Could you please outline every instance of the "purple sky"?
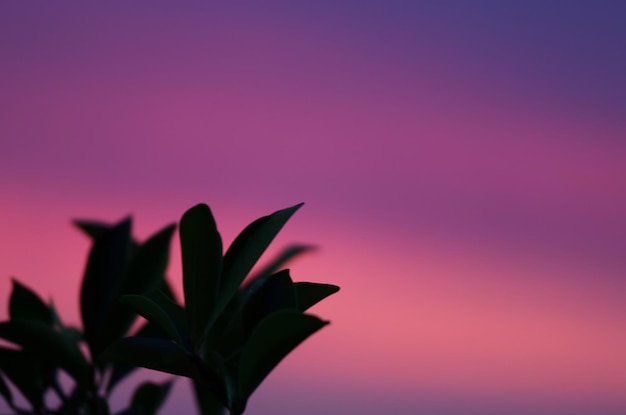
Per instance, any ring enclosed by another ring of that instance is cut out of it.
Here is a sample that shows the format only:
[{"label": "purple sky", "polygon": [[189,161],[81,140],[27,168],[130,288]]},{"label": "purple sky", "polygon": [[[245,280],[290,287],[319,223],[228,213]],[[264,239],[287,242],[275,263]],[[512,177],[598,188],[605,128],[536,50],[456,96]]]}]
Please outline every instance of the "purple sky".
[{"label": "purple sky", "polygon": [[[252,219],[303,200],[306,204],[276,244],[298,241],[319,244],[322,251],[293,264],[295,279],[338,283],[344,290],[316,310],[334,323],[291,356],[256,394],[249,413],[333,413],[526,414],[609,414],[626,412],[626,334],[626,256],[626,25],[626,3],[619,2],[459,1],[374,1],[217,3],[111,2],[104,5],[39,2],[0,3],[0,230],[1,289],[6,292],[12,274],[67,305],[68,319],[76,318],[75,293],[61,290],[58,281],[78,284],[87,242],[68,225],[73,216],[115,220],[132,211],[137,219],[137,233],[143,238],[199,201],[211,204],[227,241]],[[170,408],[185,404],[186,389],[179,385]],[[181,278],[176,253],[170,277]]]}]

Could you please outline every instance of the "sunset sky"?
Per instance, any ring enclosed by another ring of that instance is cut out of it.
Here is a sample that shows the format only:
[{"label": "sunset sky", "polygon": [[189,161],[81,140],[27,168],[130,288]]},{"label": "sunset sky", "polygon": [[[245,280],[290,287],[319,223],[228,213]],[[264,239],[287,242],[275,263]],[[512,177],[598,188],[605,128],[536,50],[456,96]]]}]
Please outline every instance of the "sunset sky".
[{"label": "sunset sky", "polygon": [[[213,2],[120,1],[97,5],[86,2],[0,1],[0,317],[5,318],[11,276],[53,299],[67,320],[78,325],[78,291],[89,241],[69,224],[73,217],[117,220],[130,213],[135,217],[135,234],[141,239],[180,217],[187,208],[201,201],[210,204],[226,243],[256,217],[305,201],[275,243],[276,250],[292,242],[313,243],[321,248],[291,264],[294,280],[336,283],[343,290],[310,311],[332,322],[289,356],[254,394],[247,413],[254,414],[617,415],[626,411],[626,1],[279,1]],[[186,381],[179,381],[162,414],[187,413],[193,405]],[[168,276],[180,292],[181,268],[177,239]],[[130,392],[119,391],[115,401],[122,405]]]}]

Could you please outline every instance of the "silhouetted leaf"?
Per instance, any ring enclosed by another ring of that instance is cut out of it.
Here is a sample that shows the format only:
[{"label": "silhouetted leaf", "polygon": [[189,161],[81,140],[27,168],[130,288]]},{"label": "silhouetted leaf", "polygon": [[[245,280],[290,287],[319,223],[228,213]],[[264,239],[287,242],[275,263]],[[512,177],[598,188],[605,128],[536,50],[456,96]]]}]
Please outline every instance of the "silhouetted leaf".
[{"label": "silhouetted leaf", "polygon": [[272,314],[259,323],[246,344],[242,353],[239,365],[239,386],[242,399],[247,400],[257,387],[276,366],[287,355],[305,339],[328,323],[314,316],[305,314],[294,310],[284,310]]},{"label": "silhouetted leaf", "polygon": [[[137,369],[137,366],[122,362],[114,362],[112,371],[106,389],[107,393],[110,393],[118,383]],[[159,338],[168,340],[167,334],[159,326],[154,323],[147,321],[138,331],[135,336],[142,338]]]},{"label": "silhouetted leaf", "polygon": [[97,239],[104,234],[114,226],[100,221],[82,220],[73,220],[74,225],[78,227],[81,230],[88,236],[93,239]]},{"label": "silhouetted leaf", "polygon": [[12,281],[12,290],[9,302],[9,315],[11,319],[31,319],[40,321],[47,324],[52,324],[52,316],[48,307],[35,292],[18,281],[14,279]]},{"label": "silhouetted leaf", "polygon": [[76,344],[71,341],[68,337],[54,330],[51,326],[36,320],[10,320],[12,321],[0,323],[0,337],[8,341],[21,346],[28,351],[34,353],[43,360],[51,363],[63,369],[79,383],[83,384],[88,382],[90,378],[90,368],[85,358]]},{"label": "silhouetted leaf", "polygon": [[7,403],[12,409],[15,409],[12,394],[2,375],[2,370],[1,363],[3,362],[0,362],[0,393]]},{"label": "silhouetted leaf", "polygon": [[250,283],[255,280],[264,276],[271,275],[280,270],[286,264],[294,258],[304,253],[313,251],[316,247],[309,245],[294,244],[289,246],[279,253],[279,255],[273,259],[264,267],[259,271],[255,273],[253,277],[250,278]]},{"label": "silhouetted leaf", "polygon": [[211,392],[206,389],[203,384],[194,379],[190,379],[194,388],[194,392],[199,412],[202,415],[225,415],[226,408],[222,402]]},{"label": "silhouetted leaf", "polygon": [[312,306],[329,296],[339,291],[339,287],[335,285],[305,282],[296,282],[294,286],[298,303],[298,307],[301,311],[305,311]]},{"label": "silhouetted leaf", "polygon": [[207,204],[199,204],[186,211],[180,222],[180,237],[182,253],[185,305],[192,337],[195,342],[200,342],[207,329],[215,308],[222,270],[222,242],[212,214]]},{"label": "silhouetted leaf", "polygon": [[43,398],[47,385],[43,375],[42,368],[39,362],[31,353],[2,347],[0,347],[0,370],[13,384],[28,401],[35,410],[43,407]]},{"label": "silhouetted leaf", "polygon": [[[160,285],[164,278],[164,274],[169,260],[169,249],[172,236],[176,225],[169,225],[152,236],[142,244],[137,244],[130,257],[128,265],[123,275],[120,288],[117,294],[119,296],[131,294],[142,294],[155,289]],[[111,342],[124,336],[129,330],[136,318],[135,312],[124,304],[117,301],[112,304],[110,315],[102,329],[104,338]]]},{"label": "silhouetted leaf", "polygon": [[277,311],[285,309],[296,309],[297,305],[295,292],[291,278],[288,270],[284,270],[275,274],[255,280],[246,291],[246,295],[243,301],[243,307],[242,311],[244,328],[248,334],[256,327],[259,322],[267,316]]},{"label": "silhouetted leaf", "polygon": [[218,301],[218,313],[222,311],[233,297],[241,284],[258,260],[287,221],[302,205],[302,203],[292,207],[277,211],[270,215],[259,218],[246,227],[235,239],[224,256],[223,274]]},{"label": "silhouetted leaf", "polygon": [[147,320],[152,322],[158,325],[166,332],[170,339],[182,346],[184,345],[180,334],[171,316],[155,302],[146,296],[134,295],[126,295],[121,298],[122,302],[132,307],[136,312]]},{"label": "silhouetted leaf", "polygon": [[120,362],[181,376],[192,377],[196,374],[193,359],[179,346],[169,340],[156,338],[130,337],[119,340],[111,345],[101,356],[104,359],[114,362]]},{"label": "silhouetted leaf", "polygon": [[131,228],[131,221],[129,217],[111,228],[95,239],[89,255],[81,289],[81,314],[86,340],[89,346],[92,356],[98,356],[103,349],[116,338],[103,328],[107,323],[122,286],[125,268],[129,260],[132,243],[130,234]]},{"label": "silhouetted leaf", "polygon": [[144,382],[134,392],[131,402],[131,407],[135,408],[139,408],[141,415],[155,415],[167,396],[171,388],[172,381],[159,384],[152,382]]}]

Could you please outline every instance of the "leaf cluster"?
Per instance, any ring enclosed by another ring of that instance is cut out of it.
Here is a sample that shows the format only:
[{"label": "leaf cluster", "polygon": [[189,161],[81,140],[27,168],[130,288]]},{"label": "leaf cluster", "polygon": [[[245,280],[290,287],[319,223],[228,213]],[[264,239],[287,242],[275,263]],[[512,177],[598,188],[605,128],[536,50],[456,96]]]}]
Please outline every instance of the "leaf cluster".
[{"label": "leaf cluster", "polygon": [[[289,270],[282,267],[292,258],[312,248],[294,244],[283,251],[264,268],[250,275],[260,257],[300,204],[257,219],[244,229],[225,252],[210,207],[201,203],[184,213],[179,226],[183,270],[184,306],[176,300],[165,278],[169,257],[169,248],[176,225],[168,225],[140,244],[131,237],[132,220],[128,218],[112,225],[91,221],[74,221],[78,228],[89,236],[92,242],[80,292],[81,329],[64,325],[52,303],[45,303],[33,290],[14,280],[9,302],[9,321],[0,322],[0,337],[11,345],[0,346],[0,395],[17,414],[109,414],[108,400],[115,387],[139,366],[191,379],[200,412],[204,415],[243,413],[251,395],[281,360],[303,341],[328,323],[306,312],[310,307],[339,290],[335,285],[292,281]],[[160,384],[146,382],[138,386],[128,406],[116,415],[154,415],[170,391],[171,381]],[[30,407],[22,408],[15,403],[12,389],[20,392]],[[49,390],[56,394],[60,403],[54,408],[44,399]],[[69,389],[59,381],[59,372],[65,372],[73,382]],[[138,330],[130,332],[139,315],[146,320]]]}]

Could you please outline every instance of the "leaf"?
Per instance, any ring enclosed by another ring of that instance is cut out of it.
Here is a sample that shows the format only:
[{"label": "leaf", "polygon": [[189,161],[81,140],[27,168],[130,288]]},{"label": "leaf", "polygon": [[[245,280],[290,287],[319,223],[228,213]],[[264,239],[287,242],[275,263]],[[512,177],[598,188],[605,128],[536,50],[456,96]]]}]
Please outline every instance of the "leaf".
[{"label": "leaf", "polygon": [[172,381],[159,384],[152,382],[144,382],[135,390],[131,402],[131,408],[140,408],[140,415],[155,415],[167,396],[172,386]]},{"label": "leaf", "polygon": [[270,215],[259,218],[246,227],[235,239],[227,251],[224,257],[223,274],[218,301],[218,313],[222,311],[236,293],[239,287],[250,271],[289,218],[304,204],[300,203],[292,207],[277,211]]},{"label": "leaf", "polygon": [[191,379],[194,389],[194,394],[196,398],[196,403],[198,407],[199,414],[204,415],[224,415],[226,410],[225,406],[221,403],[219,399],[215,397],[215,395],[209,391],[207,391],[203,384],[202,384],[196,380]]},{"label": "leaf", "polygon": [[199,344],[207,330],[215,308],[215,303],[217,298],[222,270],[222,242],[212,214],[207,204],[199,204],[186,211],[180,222],[180,234],[183,268],[183,280],[186,311],[193,340]]},{"label": "leaf", "polygon": [[1,363],[3,362],[0,362],[0,393],[7,403],[10,408],[15,409],[15,406],[14,406],[12,394],[2,375],[2,370]]},{"label": "leaf", "polygon": [[314,316],[305,314],[294,310],[284,310],[272,314],[259,323],[249,339],[242,353],[239,366],[239,382],[241,397],[245,402],[248,398],[271,371],[275,368],[278,363],[303,341],[328,323]]},{"label": "leaf", "polygon": [[312,251],[316,249],[316,247],[309,245],[293,244],[284,249],[279,255],[267,264],[264,268],[257,272],[254,276],[250,278],[251,282],[259,278],[276,273],[278,271],[286,264],[294,258],[304,253]]},{"label": "leaf", "polygon": [[37,294],[28,287],[13,279],[12,282],[12,290],[9,301],[9,315],[11,319],[30,319],[37,320],[50,325],[52,324],[52,316],[49,308]]},{"label": "leaf", "polygon": [[97,356],[115,338],[103,329],[118,298],[123,281],[124,271],[129,259],[132,243],[130,234],[131,228],[131,219],[128,218],[109,229],[95,240],[90,252],[81,289],[81,314],[86,340],[89,346],[92,356]]},{"label": "leaf", "polygon": [[[169,247],[176,226],[172,224],[159,231],[142,244],[137,245],[129,259],[128,266],[121,279],[121,286],[117,295],[142,294],[157,288],[164,279],[164,275],[169,259]],[[122,337],[126,334],[136,319],[136,315],[133,310],[116,300],[112,305],[110,315],[102,329],[104,337],[109,343]]]},{"label": "leaf", "polygon": [[43,407],[44,394],[47,386],[43,374],[41,365],[38,361],[31,353],[3,347],[0,347],[0,369],[28,401],[35,410]]},{"label": "leaf", "polygon": [[285,309],[297,309],[297,303],[293,283],[288,270],[284,270],[275,274],[255,280],[249,287],[244,298],[242,312],[244,329],[249,335],[259,322],[269,315],[277,311]]},{"label": "leaf", "polygon": [[126,295],[121,298],[121,302],[130,306],[140,315],[145,318],[145,319],[158,325],[166,332],[170,339],[183,346],[183,341],[179,332],[170,315],[155,302],[146,296],[134,295]]},{"label": "leaf", "polygon": [[[118,383],[137,369],[137,366],[122,362],[115,362],[113,365],[113,369],[106,389],[107,393],[110,393]],[[134,336],[146,338],[159,338],[167,340],[168,338],[166,333],[155,323],[147,321]]]},{"label": "leaf", "polygon": [[80,384],[88,383],[91,375],[90,368],[85,358],[76,344],[71,341],[69,337],[54,330],[51,326],[36,320],[10,320],[12,321],[0,323],[0,337],[8,341],[21,346],[26,350],[35,354],[43,360],[63,369]]},{"label": "leaf", "polygon": [[137,366],[181,376],[194,377],[196,373],[194,362],[191,356],[170,340],[156,338],[130,337],[116,341],[100,356],[105,360],[115,362],[121,362]]},{"label": "leaf", "polygon": [[73,220],[74,225],[76,226],[88,236],[93,239],[96,239],[105,234],[109,230],[113,227],[112,225],[104,223],[105,222],[86,220]]},{"label": "leaf", "polygon": [[325,298],[339,291],[340,287],[330,284],[325,284],[306,282],[296,282],[294,286],[298,303],[298,307],[301,311],[305,311]]}]

